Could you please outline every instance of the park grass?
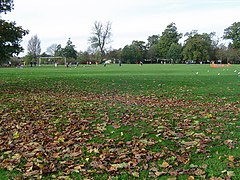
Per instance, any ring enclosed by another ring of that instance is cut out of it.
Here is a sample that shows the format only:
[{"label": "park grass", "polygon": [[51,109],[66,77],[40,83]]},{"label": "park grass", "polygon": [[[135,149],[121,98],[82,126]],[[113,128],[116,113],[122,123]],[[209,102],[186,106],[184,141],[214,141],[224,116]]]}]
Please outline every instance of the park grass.
[{"label": "park grass", "polygon": [[20,69],[16,68],[0,68],[0,124],[1,139],[0,144],[0,177],[6,178],[81,179],[87,178],[100,179],[166,179],[170,178],[185,179],[207,179],[221,178],[240,179],[240,152],[239,148],[240,126],[239,105],[240,93],[240,65],[234,65],[230,67],[212,68],[208,65],[122,65],[122,67],[113,64],[106,67],[99,65],[83,66],[67,68],[46,66]]}]

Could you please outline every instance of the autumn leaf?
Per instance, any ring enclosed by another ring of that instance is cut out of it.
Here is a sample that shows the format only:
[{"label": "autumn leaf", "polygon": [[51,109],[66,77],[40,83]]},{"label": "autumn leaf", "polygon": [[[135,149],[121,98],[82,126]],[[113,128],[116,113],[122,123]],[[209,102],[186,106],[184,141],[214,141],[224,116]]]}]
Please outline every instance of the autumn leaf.
[{"label": "autumn leaf", "polygon": [[190,176],[186,179],[189,180],[194,180],[195,179],[194,176]]},{"label": "autumn leaf", "polygon": [[128,163],[127,163],[123,162],[125,163],[115,164],[110,165],[113,167],[120,168],[124,168],[128,167]]},{"label": "autumn leaf", "polygon": [[206,172],[201,169],[199,168],[195,170],[194,173],[194,174],[198,176],[206,174],[204,173]]},{"label": "autumn leaf", "polygon": [[138,172],[134,172],[131,174],[135,177],[139,177],[139,173]]},{"label": "autumn leaf", "polygon": [[165,168],[169,167],[169,163],[165,161],[161,164],[161,167]]},{"label": "autumn leaf", "polygon": [[235,174],[234,171],[227,171],[227,175],[228,177],[232,177],[236,175]]},{"label": "autumn leaf", "polygon": [[19,138],[19,134],[16,130],[16,132],[14,132],[13,137],[15,139]]},{"label": "autumn leaf", "polygon": [[230,156],[228,157],[229,161],[234,162],[235,159],[234,156]]}]

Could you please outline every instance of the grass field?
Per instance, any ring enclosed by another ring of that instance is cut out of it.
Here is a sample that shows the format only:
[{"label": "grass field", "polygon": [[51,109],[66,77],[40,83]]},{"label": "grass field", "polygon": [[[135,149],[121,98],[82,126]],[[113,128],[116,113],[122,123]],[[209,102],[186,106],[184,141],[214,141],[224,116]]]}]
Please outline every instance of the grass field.
[{"label": "grass field", "polygon": [[32,179],[36,178],[51,179],[188,179],[240,179],[240,65],[222,68],[211,68],[207,65],[124,65],[120,68],[117,64],[105,67],[92,65],[68,68],[62,67],[57,68],[46,66],[20,69],[16,68],[0,68],[0,179]]}]

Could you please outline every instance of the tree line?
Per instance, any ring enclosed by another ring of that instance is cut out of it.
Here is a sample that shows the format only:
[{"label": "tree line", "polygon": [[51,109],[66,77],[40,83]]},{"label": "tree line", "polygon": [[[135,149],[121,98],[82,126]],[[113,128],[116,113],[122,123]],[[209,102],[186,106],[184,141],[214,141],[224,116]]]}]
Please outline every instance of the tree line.
[{"label": "tree line", "polygon": [[[124,63],[135,63],[141,61],[147,63],[209,63],[212,61],[220,61],[223,63],[240,63],[240,22],[235,22],[224,30],[224,35],[220,38],[216,38],[216,34],[214,32],[208,33],[200,33],[196,30],[193,30],[184,34],[179,32],[178,31],[175,23],[170,23],[161,34],[148,36],[147,42],[139,40],[133,40],[131,44],[126,45],[122,48],[116,49],[112,49],[107,46],[112,42],[111,22],[104,23],[96,21],[93,26],[89,41],[91,45],[86,51],[77,51],[75,46],[69,37],[68,40],[64,48],[61,44],[53,44],[48,47],[46,52],[41,54],[41,42],[37,35],[35,35],[28,41],[27,54],[24,58],[25,62],[36,61],[40,57],[66,57],[68,62],[84,63],[88,62],[99,63],[110,59],[116,61],[120,61]],[[15,54],[18,54],[24,50],[20,45],[22,37],[29,33],[29,31],[16,26],[15,22],[8,22],[1,19],[0,40],[0,62],[6,61]],[[5,1],[1,1],[1,6],[0,13],[5,13],[13,9],[13,0],[7,0]],[[220,41],[223,40],[229,40],[229,44],[227,46]],[[185,40],[181,42],[184,37]]]},{"label": "tree line", "polygon": [[[224,35],[221,39],[230,40],[232,41],[226,46],[220,42],[220,39],[216,39],[216,35],[214,32],[208,33],[200,33],[196,30],[183,34],[178,32],[175,23],[170,23],[160,35],[152,35],[148,37],[147,42],[137,40],[133,40],[131,44],[118,49],[107,49],[106,45],[111,42],[111,22],[104,24],[100,22],[95,22],[92,31],[92,35],[89,39],[91,46],[87,51],[81,51],[77,52],[70,38],[68,40],[65,47],[61,47],[61,45],[55,44],[50,45],[46,52],[40,56],[60,56],[68,58],[68,61],[72,62],[85,63],[90,61],[94,63],[110,59],[116,61],[120,61],[124,63],[136,63],[141,61],[147,63],[209,63],[212,61],[224,63],[240,63],[240,44],[239,36],[240,22],[236,23],[236,22],[224,30]],[[184,37],[185,39],[184,43],[180,43],[180,39]],[[31,39],[28,44],[32,44],[33,39]]]}]

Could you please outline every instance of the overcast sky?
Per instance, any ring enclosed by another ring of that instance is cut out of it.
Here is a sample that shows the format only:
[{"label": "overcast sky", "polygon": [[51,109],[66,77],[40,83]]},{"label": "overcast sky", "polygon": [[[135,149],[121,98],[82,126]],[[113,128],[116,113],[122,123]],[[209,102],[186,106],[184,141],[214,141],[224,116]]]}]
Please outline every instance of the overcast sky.
[{"label": "overcast sky", "polygon": [[37,34],[41,42],[42,52],[45,52],[48,47],[53,44],[61,44],[64,48],[69,37],[75,46],[77,51],[85,51],[90,44],[88,42],[94,22],[99,21],[103,23],[110,21],[112,24],[112,42],[110,46],[115,49],[122,48],[126,45],[131,44],[133,40],[139,40],[147,42],[148,36],[161,34],[169,23],[175,22],[178,32],[185,33],[196,29],[200,33],[205,33],[216,32],[218,38],[222,36],[225,28],[229,27],[232,23],[240,21],[240,0],[66,0],[14,0],[14,10],[1,17],[6,20],[16,21],[17,25],[21,26],[25,29],[31,30],[29,35],[25,36],[22,43],[26,53],[27,45],[29,40],[32,36]]}]

